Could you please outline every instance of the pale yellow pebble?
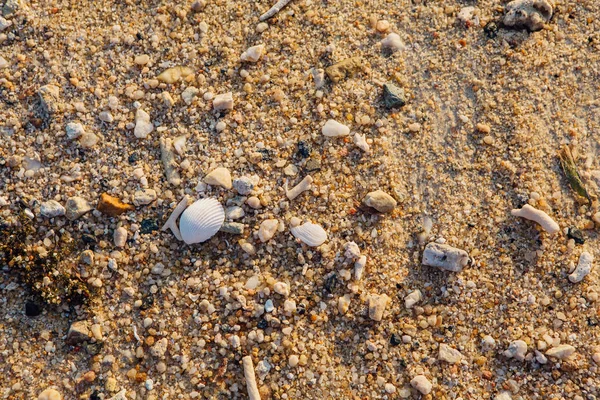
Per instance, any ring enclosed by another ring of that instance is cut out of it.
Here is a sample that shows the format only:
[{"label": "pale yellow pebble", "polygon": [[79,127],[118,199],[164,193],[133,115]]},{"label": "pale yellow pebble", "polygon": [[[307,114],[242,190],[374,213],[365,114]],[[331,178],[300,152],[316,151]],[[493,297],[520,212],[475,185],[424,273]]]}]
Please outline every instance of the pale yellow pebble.
[{"label": "pale yellow pebble", "polygon": [[137,65],[147,65],[150,60],[149,56],[145,54],[141,55],[139,55],[135,57],[134,62]]}]

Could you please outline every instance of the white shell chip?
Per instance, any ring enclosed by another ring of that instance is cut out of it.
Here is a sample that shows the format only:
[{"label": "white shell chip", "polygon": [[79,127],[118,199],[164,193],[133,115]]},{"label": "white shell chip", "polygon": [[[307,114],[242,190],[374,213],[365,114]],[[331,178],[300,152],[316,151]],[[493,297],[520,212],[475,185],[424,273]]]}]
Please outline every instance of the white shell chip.
[{"label": "white shell chip", "polygon": [[324,243],[327,239],[327,233],[320,225],[308,222],[301,225],[292,227],[290,229],[291,233],[298,239],[309,246],[313,247],[317,247]]}]

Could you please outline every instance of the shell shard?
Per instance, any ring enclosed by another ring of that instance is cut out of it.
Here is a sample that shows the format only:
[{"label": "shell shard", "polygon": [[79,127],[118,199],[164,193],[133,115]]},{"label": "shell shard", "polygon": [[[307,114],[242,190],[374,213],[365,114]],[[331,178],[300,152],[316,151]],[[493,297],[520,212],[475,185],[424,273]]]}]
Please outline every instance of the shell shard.
[{"label": "shell shard", "polygon": [[218,232],[225,220],[225,212],[222,205],[214,198],[200,199],[194,203],[184,211],[181,217],[179,226],[182,239],[188,244],[201,243],[206,241],[212,237]]},{"label": "shell shard", "polygon": [[291,233],[298,239],[309,246],[313,247],[317,247],[324,243],[327,239],[327,233],[320,225],[308,222],[301,225],[290,228]]}]

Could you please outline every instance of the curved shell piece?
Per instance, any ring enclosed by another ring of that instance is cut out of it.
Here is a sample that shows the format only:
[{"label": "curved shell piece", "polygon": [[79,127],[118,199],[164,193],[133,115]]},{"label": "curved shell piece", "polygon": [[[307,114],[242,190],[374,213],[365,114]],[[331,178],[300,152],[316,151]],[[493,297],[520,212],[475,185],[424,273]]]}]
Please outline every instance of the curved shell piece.
[{"label": "curved shell piece", "polygon": [[200,199],[185,210],[181,216],[180,223],[180,231],[182,238],[187,244],[191,244],[204,242],[209,239],[217,233],[221,227],[225,219],[225,213],[222,205],[215,198]]},{"label": "curved shell piece", "polygon": [[320,225],[308,222],[301,225],[290,228],[291,233],[298,239],[309,246],[313,247],[317,247],[324,243],[327,239],[327,233]]}]

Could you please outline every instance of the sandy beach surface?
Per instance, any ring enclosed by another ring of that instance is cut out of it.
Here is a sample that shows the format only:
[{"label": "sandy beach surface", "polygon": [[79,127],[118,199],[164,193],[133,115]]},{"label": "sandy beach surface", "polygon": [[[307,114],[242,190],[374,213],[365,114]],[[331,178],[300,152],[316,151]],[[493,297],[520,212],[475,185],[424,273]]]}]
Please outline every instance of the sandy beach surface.
[{"label": "sandy beach surface", "polygon": [[599,256],[600,114],[600,3],[596,1],[502,0],[292,0],[272,16],[263,16],[275,1],[188,0],[61,1],[0,0],[0,251],[0,399],[353,399],[554,399],[591,400],[600,397],[600,284],[595,258]]}]

